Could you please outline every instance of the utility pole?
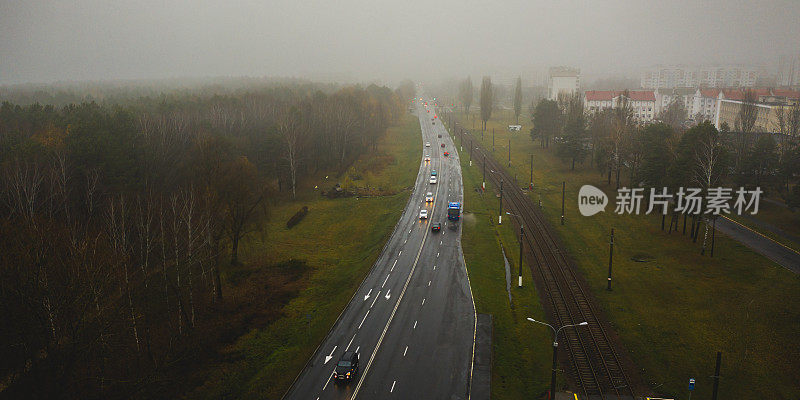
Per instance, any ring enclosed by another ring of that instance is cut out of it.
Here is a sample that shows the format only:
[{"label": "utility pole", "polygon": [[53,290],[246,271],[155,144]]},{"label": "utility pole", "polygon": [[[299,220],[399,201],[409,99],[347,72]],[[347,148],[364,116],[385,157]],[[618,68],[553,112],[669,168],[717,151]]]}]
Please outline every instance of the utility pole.
[{"label": "utility pole", "polygon": [[532,190],[533,188],[533,154],[531,154],[530,157],[530,174],[529,189]]},{"label": "utility pole", "polygon": [[508,167],[512,166],[511,165],[511,141],[509,137],[508,144]]},{"label": "utility pole", "polygon": [[561,225],[564,225],[565,204],[565,181],[562,181],[562,206],[561,221]]},{"label": "utility pole", "polygon": [[498,224],[502,224],[502,216],[503,196],[503,185],[504,181],[501,177],[500,188],[499,208],[499,220]]},{"label": "utility pole", "polygon": [[495,141],[494,128],[492,128],[492,151],[494,154],[495,150]]},{"label": "utility pole", "polygon": [[482,190],[485,191],[485,179],[486,173],[485,175],[486,167],[486,157],[484,153],[483,160],[483,175],[482,186]]},{"label": "utility pole", "polygon": [[721,353],[722,352],[718,351],[716,361],[715,373],[713,377],[714,381],[713,386],[712,396],[712,400],[717,400],[719,381],[720,376],[721,358]]},{"label": "utility pole", "polygon": [[470,138],[469,145],[470,149],[469,154],[469,165],[472,166],[472,158],[473,146],[472,141]]},{"label": "utility pole", "polygon": [[711,248],[710,255],[713,259],[714,254],[715,240],[715,228],[717,217],[715,214],[712,218],[712,233]]},{"label": "utility pole", "polygon": [[522,221],[520,218],[520,246],[519,263],[518,286],[520,288],[522,288],[522,274],[523,252],[523,244],[524,226]]},{"label": "utility pole", "polygon": [[611,228],[610,244],[609,261],[608,273],[607,288],[608,291],[611,291],[612,273],[613,252],[614,240],[614,228]]}]

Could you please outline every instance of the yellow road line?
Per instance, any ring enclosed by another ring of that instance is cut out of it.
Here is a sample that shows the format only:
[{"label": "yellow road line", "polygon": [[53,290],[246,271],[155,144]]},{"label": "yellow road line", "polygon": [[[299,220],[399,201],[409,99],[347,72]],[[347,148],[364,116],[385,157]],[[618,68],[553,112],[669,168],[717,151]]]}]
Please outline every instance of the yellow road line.
[{"label": "yellow road line", "polygon": [[800,255],[800,252],[784,244],[753,229],[739,222],[727,217],[723,215],[719,215],[722,217],[741,226],[750,231],[781,246],[794,253]]}]

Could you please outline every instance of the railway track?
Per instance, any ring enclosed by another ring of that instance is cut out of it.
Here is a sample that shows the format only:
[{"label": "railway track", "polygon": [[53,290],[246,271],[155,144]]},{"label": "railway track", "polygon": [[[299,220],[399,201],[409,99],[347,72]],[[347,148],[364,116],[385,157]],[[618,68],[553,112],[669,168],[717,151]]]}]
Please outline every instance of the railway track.
[{"label": "railway track", "polygon": [[528,263],[537,282],[540,295],[550,313],[550,321],[560,326],[588,321],[587,327],[565,329],[558,344],[566,343],[570,366],[570,375],[584,396],[596,398],[635,398],[635,394],[618,356],[583,287],[556,240],[553,229],[533,203],[512,180],[509,173],[483,148],[481,143],[473,138],[473,143],[477,143],[478,160],[485,160],[487,168],[496,172],[486,177],[498,188],[502,179],[510,184],[504,185],[504,207],[519,216],[526,227],[524,238],[527,249]]}]

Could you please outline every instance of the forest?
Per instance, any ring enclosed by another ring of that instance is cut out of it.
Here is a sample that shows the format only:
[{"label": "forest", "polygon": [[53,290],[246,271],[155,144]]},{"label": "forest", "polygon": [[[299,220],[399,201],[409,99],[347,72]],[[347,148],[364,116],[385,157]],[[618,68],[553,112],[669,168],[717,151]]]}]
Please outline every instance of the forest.
[{"label": "forest", "polygon": [[55,105],[1,103],[0,108],[0,364],[0,398],[109,398],[166,395],[168,383],[230,337],[220,315],[242,305],[226,299],[225,266],[238,263],[238,243],[268,220],[271,205],[292,199],[303,180],[320,171],[344,172],[361,151],[369,151],[406,109],[406,100],[413,96],[413,85],[407,81],[395,90],[377,85],[340,87],[300,83],[220,91],[180,92],[125,99],[122,103],[89,101]]}]

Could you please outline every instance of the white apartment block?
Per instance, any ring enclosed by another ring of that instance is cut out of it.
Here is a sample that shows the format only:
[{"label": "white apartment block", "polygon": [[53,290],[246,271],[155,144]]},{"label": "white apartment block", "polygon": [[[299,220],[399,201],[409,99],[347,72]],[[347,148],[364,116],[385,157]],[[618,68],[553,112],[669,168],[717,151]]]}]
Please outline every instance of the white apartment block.
[{"label": "white apartment block", "polygon": [[623,101],[627,101],[633,111],[634,117],[638,122],[643,123],[653,121],[656,115],[656,100],[654,91],[644,90],[627,91],[627,96],[625,91],[586,91],[584,94],[584,107],[587,112],[595,112],[609,108],[618,108]]},{"label": "white apartment block", "polygon": [[703,66],[697,67],[681,65],[658,65],[643,72],[641,78],[641,87],[654,89],[665,88],[696,87],[751,87],[755,86],[762,68],[740,65]]},{"label": "white apartment block", "polygon": [[549,69],[548,90],[548,100],[557,100],[560,94],[570,96],[580,91],[580,70],[576,68],[566,67],[552,67]]}]

